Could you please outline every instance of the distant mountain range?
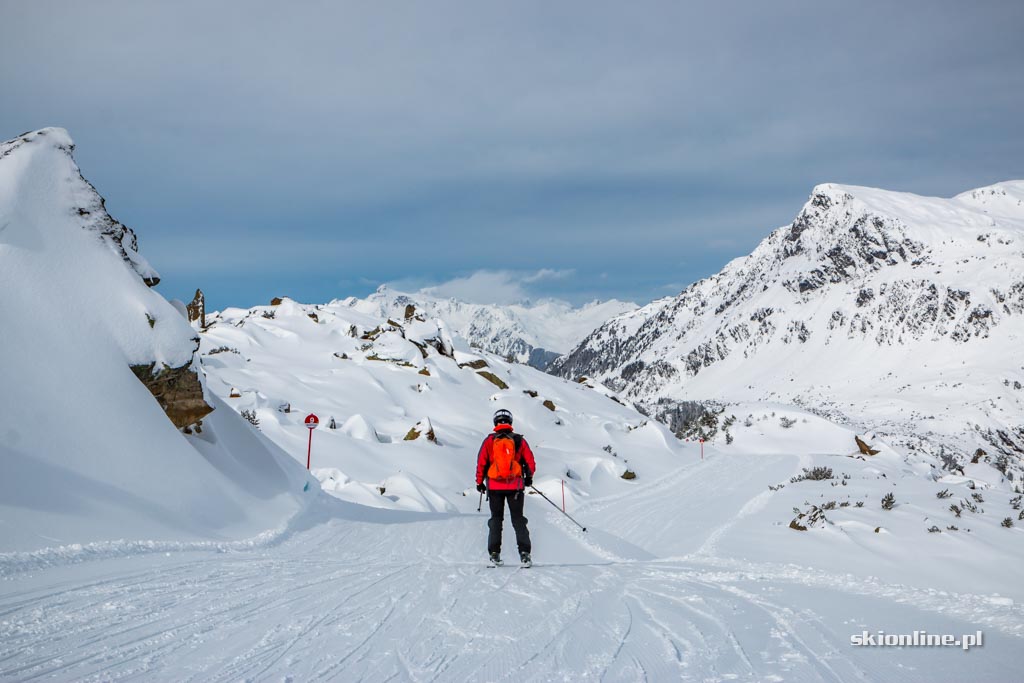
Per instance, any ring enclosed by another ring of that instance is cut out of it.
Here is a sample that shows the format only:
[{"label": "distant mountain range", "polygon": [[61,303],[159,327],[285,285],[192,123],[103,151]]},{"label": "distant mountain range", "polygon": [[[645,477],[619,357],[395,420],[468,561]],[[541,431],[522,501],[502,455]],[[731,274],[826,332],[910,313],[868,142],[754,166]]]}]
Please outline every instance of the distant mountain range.
[{"label": "distant mountain range", "polygon": [[451,298],[441,298],[422,293],[405,293],[383,286],[366,299],[350,298],[335,302],[365,314],[401,320],[410,304],[429,317],[442,319],[452,332],[475,348],[542,369],[546,368],[554,359],[570,350],[599,325],[611,318],[637,309],[637,304],[615,300],[591,302],[578,308],[562,301],[550,300],[503,305],[469,303]]}]

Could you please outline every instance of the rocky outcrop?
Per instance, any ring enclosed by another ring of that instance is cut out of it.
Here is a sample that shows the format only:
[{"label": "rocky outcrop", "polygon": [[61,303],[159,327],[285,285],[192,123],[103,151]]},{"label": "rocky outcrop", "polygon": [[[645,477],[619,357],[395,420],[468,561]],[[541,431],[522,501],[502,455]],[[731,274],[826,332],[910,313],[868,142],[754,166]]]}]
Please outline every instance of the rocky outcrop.
[{"label": "rocky outcrop", "polygon": [[178,368],[165,367],[158,369],[154,363],[147,365],[136,365],[130,367],[141,382],[149,389],[174,425],[180,429],[187,429],[197,424],[214,409],[206,403],[201,382],[195,370],[191,364]]},{"label": "rocky outcrop", "polygon": [[186,308],[189,322],[199,322],[200,328],[206,328],[205,298],[201,289],[197,289],[194,297],[192,301]]}]

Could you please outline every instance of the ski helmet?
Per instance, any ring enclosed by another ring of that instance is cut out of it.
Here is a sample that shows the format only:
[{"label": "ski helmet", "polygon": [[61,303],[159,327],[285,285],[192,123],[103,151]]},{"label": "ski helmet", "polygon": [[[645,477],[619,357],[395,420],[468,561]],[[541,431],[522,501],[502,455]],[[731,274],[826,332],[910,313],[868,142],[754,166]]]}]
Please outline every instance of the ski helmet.
[{"label": "ski helmet", "polygon": [[513,417],[511,412],[506,409],[500,409],[493,415],[493,422],[495,426],[502,424],[513,425]]}]

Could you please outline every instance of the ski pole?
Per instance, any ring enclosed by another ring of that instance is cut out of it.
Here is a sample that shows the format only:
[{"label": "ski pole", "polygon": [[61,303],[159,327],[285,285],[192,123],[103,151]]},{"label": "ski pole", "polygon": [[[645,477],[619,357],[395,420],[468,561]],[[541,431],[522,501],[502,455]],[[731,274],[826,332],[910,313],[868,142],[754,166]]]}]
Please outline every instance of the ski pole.
[{"label": "ski pole", "polygon": [[533,486],[529,487],[534,491],[539,494],[557,510],[567,517],[574,523],[581,528],[584,533],[588,530],[582,525],[571,516],[560,509],[559,506],[552,501],[544,494]]}]

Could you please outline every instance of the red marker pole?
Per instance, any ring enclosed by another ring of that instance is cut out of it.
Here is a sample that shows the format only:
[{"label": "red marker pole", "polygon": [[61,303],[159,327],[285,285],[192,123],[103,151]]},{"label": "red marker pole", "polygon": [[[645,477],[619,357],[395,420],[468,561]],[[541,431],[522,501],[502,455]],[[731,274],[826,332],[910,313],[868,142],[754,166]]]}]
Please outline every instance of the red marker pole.
[{"label": "red marker pole", "polygon": [[700,439],[701,456],[701,460],[705,459],[704,458],[704,438]]},{"label": "red marker pole", "polygon": [[305,418],[304,422],[309,432],[309,437],[307,453],[307,470],[310,470],[311,460],[311,452],[312,432],[318,427],[319,421],[318,417],[314,414],[310,414]]},{"label": "red marker pole", "polygon": [[561,480],[562,488],[562,508],[563,514],[565,511],[565,491],[564,480],[565,479]]}]

